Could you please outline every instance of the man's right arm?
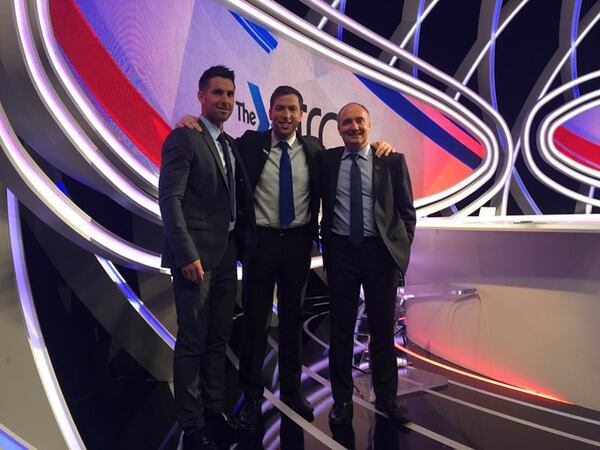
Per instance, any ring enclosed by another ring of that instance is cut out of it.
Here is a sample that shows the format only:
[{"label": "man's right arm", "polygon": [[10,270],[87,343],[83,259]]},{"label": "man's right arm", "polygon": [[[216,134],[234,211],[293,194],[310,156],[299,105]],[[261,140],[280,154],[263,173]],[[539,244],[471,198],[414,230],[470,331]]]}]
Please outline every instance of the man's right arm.
[{"label": "man's right arm", "polygon": [[[174,258],[176,267],[181,268],[185,277],[195,282],[193,274],[200,278],[197,268],[200,261],[193,241],[187,229],[182,207],[182,203],[186,190],[189,178],[191,164],[193,159],[193,152],[187,132],[183,129],[176,129],[170,133],[163,145],[161,153],[161,166],[159,178],[159,202],[165,235]],[[188,270],[192,265],[194,270]]]}]

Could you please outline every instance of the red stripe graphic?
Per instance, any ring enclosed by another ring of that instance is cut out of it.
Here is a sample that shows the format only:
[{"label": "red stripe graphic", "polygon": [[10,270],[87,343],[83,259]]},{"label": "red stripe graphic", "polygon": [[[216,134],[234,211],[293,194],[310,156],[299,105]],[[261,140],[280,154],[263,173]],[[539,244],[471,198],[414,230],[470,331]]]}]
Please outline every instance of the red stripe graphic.
[{"label": "red stripe graphic", "polygon": [[[558,149],[565,155],[590,168],[597,169],[600,165],[600,146],[577,135],[569,130],[564,126],[557,128],[552,138]],[[566,148],[569,152],[563,150]]]},{"label": "red stripe graphic", "polygon": [[123,73],[99,40],[79,9],[74,0],[51,0],[50,11],[54,34],[63,51],[87,88],[115,123],[135,146],[156,166],[160,167],[160,151],[162,143],[172,128],[152,107]]}]

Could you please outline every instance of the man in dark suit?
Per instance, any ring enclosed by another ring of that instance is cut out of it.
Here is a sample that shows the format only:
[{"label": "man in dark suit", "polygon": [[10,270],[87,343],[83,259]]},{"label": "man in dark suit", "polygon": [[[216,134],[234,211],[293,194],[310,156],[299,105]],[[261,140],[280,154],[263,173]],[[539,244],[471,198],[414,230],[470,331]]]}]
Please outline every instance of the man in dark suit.
[{"label": "man in dark suit", "polygon": [[[278,297],[277,309],[279,322],[279,373],[281,399],[300,415],[311,422],[314,418],[313,407],[300,391],[301,375],[302,292],[307,280],[310,267],[310,257],[313,241],[318,241],[318,213],[320,201],[316,161],[316,156],[323,148],[322,144],[313,136],[301,136],[295,132],[302,119],[303,97],[299,91],[289,86],[278,86],[270,97],[269,116],[273,127],[265,132],[249,130],[236,140],[241,158],[248,173],[249,184],[253,193],[257,241],[256,250],[244,265],[243,291],[244,305],[244,317],[240,358],[240,384],[245,396],[245,401],[239,413],[240,427],[250,431],[255,430],[260,420],[260,407],[264,386],[261,372],[264,359],[275,285],[277,285]],[[193,117],[185,116],[177,122],[177,126],[198,127]],[[387,155],[394,148],[383,142],[376,144],[378,155]]]},{"label": "man in dark suit", "polygon": [[344,106],[338,114],[338,130],[346,146],[322,152],[317,157],[319,168],[323,206],[321,228],[324,261],[330,297],[330,374],[334,403],[329,415],[330,424],[343,424],[351,421],[353,384],[352,376],[353,340],[361,284],[364,289],[369,328],[373,386],[376,396],[376,407],[398,421],[409,421],[395,402],[397,387],[397,368],[394,344],[394,316],[397,286],[407,267],[416,223],[411,184],[404,156],[396,153],[386,158],[373,158],[373,148],[369,145],[370,119],[368,110],[360,104],[351,103]]},{"label": "man in dark suit", "polygon": [[269,117],[273,127],[266,132],[248,131],[238,140],[241,156],[247,169],[250,185],[253,192],[257,230],[257,249],[244,268],[244,320],[240,358],[240,383],[245,395],[245,402],[239,414],[241,424],[248,429],[255,429],[260,417],[260,407],[264,386],[261,373],[265,352],[275,283],[278,289],[279,349],[280,398],[309,422],[314,419],[312,406],[300,391],[301,363],[302,293],[310,268],[310,257],[313,241],[318,240],[318,211],[320,202],[315,157],[322,149],[321,143],[314,137],[297,135],[296,130],[302,118],[303,98],[299,91],[289,86],[279,86],[270,97]]},{"label": "man in dark suit", "polygon": [[171,268],[178,324],[177,340],[174,355],[174,389],[177,419],[184,432],[183,449],[216,448],[208,424],[230,421],[224,406],[225,381],[225,348],[230,335],[237,284],[237,255],[245,247],[241,237],[251,238],[254,219],[247,178],[234,141],[223,130],[223,124],[230,116],[233,109],[235,88],[233,71],[221,66],[214,66],[204,72],[199,81],[198,98],[202,108],[201,120],[204,131],[179,128],[172,131],[163,143],[159,187],[159,202],[163,220],[165,237],[163,265]]}]

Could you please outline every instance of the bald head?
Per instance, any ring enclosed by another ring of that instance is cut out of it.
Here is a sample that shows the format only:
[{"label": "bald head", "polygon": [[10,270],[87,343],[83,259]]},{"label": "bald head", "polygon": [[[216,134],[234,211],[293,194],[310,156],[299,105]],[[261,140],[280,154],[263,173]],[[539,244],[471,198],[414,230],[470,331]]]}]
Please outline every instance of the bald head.
[{"label": "bald head", "polygon": [[355,106],[360,108],[366,112],[367,116],[370,116],[370,113],[368,109],[363,105],[359,103],[353,102],[351,102],[346,104],[339,110],[338,115],[338,124],[339,122],[339,118],[343,111],[347,108],[351,106]]},{"label": "bald head", "polygon": [[367,108],[358,103],[348,103],[340,109],[337,120],[338,124],[338,131],[346,147],[351,151],[358,151],[369,143],[369,134],[371,126],[369,112]]}]

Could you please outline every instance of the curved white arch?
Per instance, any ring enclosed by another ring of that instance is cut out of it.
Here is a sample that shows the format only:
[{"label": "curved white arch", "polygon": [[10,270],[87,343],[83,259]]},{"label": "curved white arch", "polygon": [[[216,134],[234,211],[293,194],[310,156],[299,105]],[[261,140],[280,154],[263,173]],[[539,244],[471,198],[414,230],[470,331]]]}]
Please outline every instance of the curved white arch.
[{"label": "curved white arch", "polygon": [[532,124],[535,117],[539,111],[547,102],[566,91],[577,85],[595,78],[600,75],[600,71],[596,71],[576,79],[562,86],[546,96],[535,105],[527,117],[525,122],[521,139],[524,159],[532,174],[542,182],[552,189],[566,196],[578,201],[595,206],[600,207],[600,200],[588,197],[578,192],[573,191],[565,187],[544,174],[534,161],[530,144],[530,136]]},{"label": "curved white arch", "polygon": [[[390,42],[370,30],[347,17],[320,0],[301,0],[306,4],[335,21],[344,25],[344,27],[382,49],[395,55],[407,62],[414,65],[439,80],[461,92],[482,109],[496,122],[499,132],[503,136],[506,147],[506,157],[502,171],[488,191],[483,194],[469,205],[472,210],[476,210],[498,193],[509,179],[513,160],[513,151],[512,138],[506,124],[500,114],[483,99],[470,89],[436,68]],[[417,80],[401,72],[393,74],[399,79],[424,91],[429,91]],[[461,111],[458,105],[463,106],[456,102],[452,102],[448,105]],[[331,45],[343,51],[338,42],[331,42]],[[492,143],[497,151],[497,143],[492,132]],[[255,3],[265,4],[268,0],[251,0]],[[468,189],[467,193],[461,199],[473,193],[476,189]],[[379,68],[385,73],[391,73],[385,68]],[[368,61],[373,67],[379,67]],[[353,54],[360,54],[355,50]]]},{"label": "curved white arch", "polygon": [[[600,183],[600,170],[595,169],[582,164],[573,159],[566,156],[556,147],[553,137],[557,129],[569,120],[585,111],[600,105],[600,91],[594,91],[566,104],[554,111],[544,119],[540,127],[539,136],[540,148],[547,157],[547,162],[562,172],[570,176],[568,168],[574,169],[576,174],[586,174],[598,183]],[[594,183],[589,183],[582,178],[580,179],[576,176],[571,176],[586,184],[592,184],[597,187],[600,187]]]},{"label": "curved white arch", "polygon": [[[558,63],[547,79],[540,92],[537,98],[538,101],[545,96],[552,83],[571,54],[576,49],[583,39],[587,36],[594,26],[600,19],[600,6],[595,5],[595,14],[590,20],[586,27],[582,29],[576,39],[566,51],[564,55],[560,59]],[[503,207],[507,204],[510,187],[510,180],[508,180],[503,189],[502,200]],[[514,152],[514,161],[519,153],[522,143],[523,132],[522,135],[515,143]],[[572,81],[582,80],[578,82],[583,82],[586,75],[575,80]],[[566,85],[574,86],[574,84],[568,83]],[[531,117],[531,110],[527,117]],[[579,193],[576,199],[579,199],[580,195]],[[590,202],[584,200],[585,204]],[[592,8],[592,13],[594,12],[594,8]],[[535,172],[534,175],[538,176]]]},{"label": "curved white arch", "polygon": [[[530,0],[522,0],[510,13],[504,20],[490,38],[486,44],[481,50],[465,76],[461,82],[464,86],[468,84],[475,71],[490,48],[494,40],[496,40],[503,31],[522,9]],[[453,98],[457,101],[462,94],[458,91]]]},{"label": "curved white arch", "polygon": [[[267,0],[251,0],[268,12],[259,11],[246,3],[238,0],[229,0],[225,3],[269,27],[282,33],[301,45],[308,47],[320,54],[339,63],[352,71],[357,72],[399,91],[420,99],[444,112],[473,132],[483,144],[489,155],[500,152],[493,132],[466,108],[445,94],[433,88],[427,84],[362,53],[322,32],[315,27],[299,19],[275,3]],[[462,186],[453,187],[432,198],[420,199],[418,206],[428,205],[446,196],[455,194],[454,203],[473,193],[482,183],[478,183],[476,187],[468,186],[461,191]],[[417,61],[417,65],[435,73],[439,77],[445,78],[450,83],[459,85],[456,88],[467,92],[469,90],[431,66],[410,54],[411,61]],[[445,202],[428,208],[429,213],[436,212],[447,207]],[[486,168],[483,164],[476,170],[478,178],[487,177]],[[328,6],[322,6],[318,11],[327,15],[331,14]],[[347,29],[355,32],[356,23],[349,26],[343,22]],[[302,34],[284,25],[281,21],[285,22],[294,28],[301,30]],[[498,114],[492,109],[491,115],[499,118]],[[397,51],[397,47],[386,43],[393,48],[392,52]],[[508,128],[504,125],[498,125],[507,132]],[[474,176],[469,181],[472,185],[475,180]],[[479,102],[486,103],[480,97]],[[505,169],[505,176],[510,175]],[[408,52],[401,50],[402,55]],[[376,35],[373,39],[380,38]],[[277,17],[275,21],[272,16]]]},{"label": "curved white arch", "polygon": [[[417,28],[421,26],[423,22],[431,12],[435,6],[439,3],[440,0],[432,0],[428,6],[424,9],[422,13],[411,27],[404,38],[400,43],[400,47],[404,49],[415,33]],[[388,64],[388,65],[393,66],[397,62],[398,58],[397,56],[393,56]]]},{"label": "curved white arch", "polygon": [[53,183],[39,167],[23,147],[10,125],[3,108],[0,103],[0,145],[8,161],[29,190],[35,194],[50,212],[81,237],[99,249],[99,253],[107,252],[117,259],[124,260],[149,270],[170,273],[167,269],[162,269],[160,255],[147,251],[128,242],[117,236],[94,221],[63,193]]},{"label": "curved white arch", "polygon": [[65,442],[71,450],[84,450],[85,446],[70,412],[54,370],[44,339],[37,315],[30,284],[22,239],[21,225],[18,200],[10,190],[6,190],[8,214],[8,222],[10,238],[11,250],[19,300],[28,336],[29,345],[38,374],[52,412]]},{"label": "curved white arch", "polygon": [[158,185],[158,174],[147,167],[127,148],[107,125],[87,96],[82,90],[67,65],[61,53],[52,29],[49,8],[49,0],[36,0],[35,6],[42,39],[45,51],[58,78],[76,106],[86,120],[114,153],[141,179],[157,189]]},{"label": "curved white arch", "polygon": [[157,200],[150,196],[133,184],[126,178],[111,164],[82,130],[70,114],[53,88],[51,83],[43,69],[42,63],[35,47],[28,17],[27,6],[25,0],[13,0],[18,37],[23,58],[29,75],[41,100],[58,125],[68,138],[75,148],[82,156],[98,173],[108,183],[132,201],[138,207],[146,212],[158,222],[160,221],[160,212]]}]

